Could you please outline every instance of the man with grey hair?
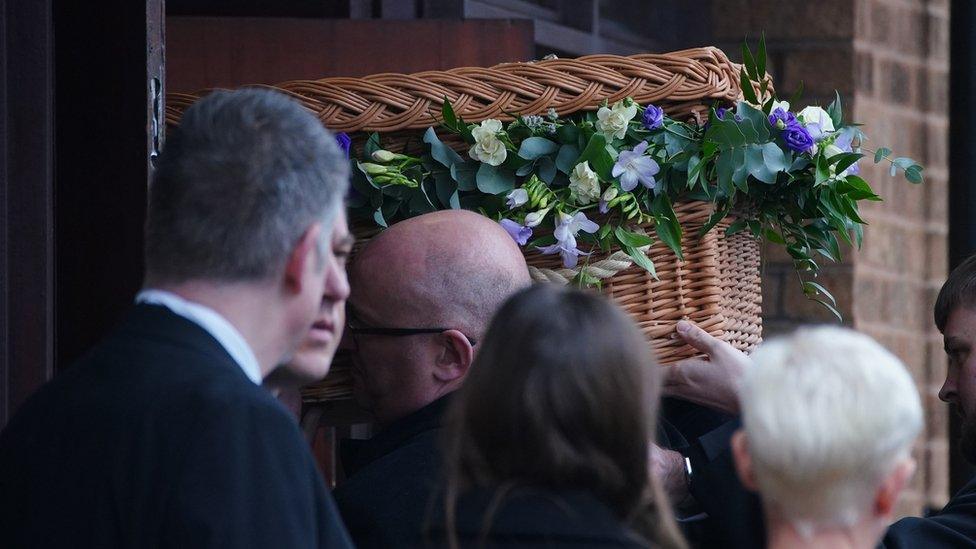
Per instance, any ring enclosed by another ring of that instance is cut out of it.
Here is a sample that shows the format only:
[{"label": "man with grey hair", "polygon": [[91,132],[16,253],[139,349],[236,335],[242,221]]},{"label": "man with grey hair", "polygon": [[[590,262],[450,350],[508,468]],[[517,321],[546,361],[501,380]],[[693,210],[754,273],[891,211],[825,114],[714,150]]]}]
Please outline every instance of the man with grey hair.
[{"label": "man with grey hair", "polygon": [[476,213],[458,210],[433,212],[395,224],[368,243],[350,266],[351,295],[347,307],[348,326],[341,350],[352,358],[355,396],[360,405],[372,414],[380,431],[369,441],[343,441],[342,464],[348,479],[333,492],[356,546],[362,548],[413,547],[423,526],[433,490],[441,471],[438,443],[442,416],[452,392],[460,387],[469,371],[478,343],[497,308],[515,292],[531,283],[521,251],[502,226]]},{"label": "man with grey hair", "polygon": [[[351,544],[293,417],[260,385],[263,378],[287,359],[318,318],[339,319],[349,291],[343,264],[350,244],[340,204],[348,185],[348,165],[333,138],[312,115],[286,96],[263,89],[213,93],[188,109],[162,154],[150,190],[146,235],[146,278],[136,306],[115,332],[25,403],[0,436],[0,539],[6,547],[347,547]],[[318,327],[320,338],[341,338],[340,321]]]},{"label": "man with grey hair", "polygon": [[920,398],[911,377],[900,360],[867,336],[841,327],[818,327],[799,330],[789,336],[767,342],[752,355],[754,366],[746,370],[740,393],[743,428],[734,435],[732,445],[738,472],[745,485],[759,492],[764,504],[768,548],[812,547],[866,549],[874,547],[891,520],[898,497],[914,471],[916,462],[910,456],[912,444],[923,426]]}]

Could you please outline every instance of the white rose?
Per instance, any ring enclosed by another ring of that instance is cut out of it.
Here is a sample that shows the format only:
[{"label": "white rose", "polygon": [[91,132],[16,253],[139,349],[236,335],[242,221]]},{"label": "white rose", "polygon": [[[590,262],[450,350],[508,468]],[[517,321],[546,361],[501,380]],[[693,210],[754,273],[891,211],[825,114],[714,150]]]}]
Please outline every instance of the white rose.
[{"label": "white rose", "polygon": [[821,132],[831,132],[835,130],[831,117],[825,110],[817,106],[809,106],[798,112],[798,118],[800,118],[805,126],[812,124],[818,124],[820,128]]},{"label": "white rose", "polygon": [[612,108],[602,107],[597,112],[598,121],[596,123],[596,129],[601,133],[609,140],[614,138],[621,139],[625,136],[629,121],[634,118],[638,110],[636,104],[626,106],[621,102],[616,102]]},{"label": "white rose", "polygon": [[507,159],[507,151],[504,144],[494,136],[485,138],[471,147],[469,151],[469,156],[474,159],[493,166],[501,165]]},{"label": "white rose", "polygon": [[589,166],[587,162],[583,162],[576,166],[570,176],[570,183],[569,188],[580,205],[585,205],[595,201],[599,200],[601,193],[600,185],[598,176]]},{"label": "white rose", "polygon": [[472,135],[475,140],[475,144],[469,149],[469,156],[474,159],[488,164],[494,166],[500,165],[507,159],[507,150],[503,142],[498,138],[497,134],[502,131],[502,124],[499,120],[493,119],[488,119],[481,122],[481,124],[471,130]]}]

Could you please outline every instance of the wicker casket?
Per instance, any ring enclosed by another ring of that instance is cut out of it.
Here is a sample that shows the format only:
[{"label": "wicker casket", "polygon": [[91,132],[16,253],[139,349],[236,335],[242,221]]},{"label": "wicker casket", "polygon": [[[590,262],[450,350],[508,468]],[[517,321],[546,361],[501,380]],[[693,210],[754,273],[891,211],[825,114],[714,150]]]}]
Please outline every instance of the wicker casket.
[{"label": "wicker casket", "polygon": [[[353,138],[352,156],[359,159],[371,131],[383,135],[383,148],[399,153],[415,145],[426,128],[439,126],[445,97],[453,106],[454,112],[468,124],[490,119],[509,121],[519,115],[569,114],[597,109],[628,97],[640,105],[655,104],[673,118],[704,124],[712,107],[731,106],[742,97],[739,81],[740,67],[715,48],[700,48],[665,54],[644,54],[629,56],[595,55],[572,59],[553,59],[524,63],[507,63],[488,68],[471,67],[411,74],[381,74],[358,78],[329,78],[313,81],[292,81],[273,86],[300,101],[334,132],[346,132]],[[655,262],[656,278],[620,250],[594,251],[585,267],[601,281],[600,287],[631,315],[646,334],[662,364],[694,356],[697,352],[673,337],[675,322],[686,318],[745,352],[751,351],[761,339],[760,242],[748,230],[726,235],[726,230],[737,218],[730,214],[702,237],[698,234],[715,209],[711,202],[685,201],[673,205],[682,229],[682,260],[660,240],[640,249]],[[565,268],[558,255],[545,255],[526,245],[525,254],[534,280],[568,284],[577,271]],[[347,369],[338,363],[324,382],[305,391],[306,400],[326,400],[348,396],[350,379]],[[177,124],[183,111],[202,94],[170,94],[167,101],[167,123]],[[353,221],[354,231],[361,242],[378,231],[374,223]],[[443,141],[465,157],[468,145],[452,135]],[[654,221],[637,226],[652,234]]]}]

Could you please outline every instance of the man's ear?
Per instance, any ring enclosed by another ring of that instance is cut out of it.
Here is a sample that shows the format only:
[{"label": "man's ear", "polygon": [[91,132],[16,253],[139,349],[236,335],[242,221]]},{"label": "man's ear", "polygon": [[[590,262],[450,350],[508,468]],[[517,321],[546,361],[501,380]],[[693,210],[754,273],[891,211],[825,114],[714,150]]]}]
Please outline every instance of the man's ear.
[{"label": "man's ear", "polygon": [[[317,258],[316,244],[322,229],[321,223],[314,223],[302,234],[289,256],[285,266],[284,277],[285,287],[294,294],[302,293],[306,271],[310,266],[314,267],[319,258]],[[312,271],[317,271],[313,268]]]},{"label": "man's ear", "polygon": [[914,473],[916,468],[916,462],[914,458],[906,457],[898,462],[892,471],[886,476],[877,490],[875,498],[875,514],[880,517],[888,517],[892,515],[896,504],[902,491]]},{"label": "man's ear", "polygon": [[461,332],[457,330],[447,330],[438,336],[439,346],[433,372],[434,378],[444,384],[453,383],[460,383],[466,376],[473,360],[474,350],[468,338]]},{"label": "man's ear", "polygon": [[752,491],[758,492],[758,486],[756,482],[752,465],[751,455],[749,453],[747,436],[743,429],[739,429],[732,435],[731,444],[736,471],[743,485],[748,489]]}]

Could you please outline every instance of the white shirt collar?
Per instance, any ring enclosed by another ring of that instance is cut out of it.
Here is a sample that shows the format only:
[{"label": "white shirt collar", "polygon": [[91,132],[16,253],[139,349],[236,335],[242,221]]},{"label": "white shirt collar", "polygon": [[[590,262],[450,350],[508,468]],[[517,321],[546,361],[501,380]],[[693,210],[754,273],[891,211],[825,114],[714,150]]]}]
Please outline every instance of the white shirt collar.
[{"label": "white shirt collar", "polygon": [[221,315],[214,310],[201,304],[189,301],[171,292],[155,289],[147,289],[141,291],[136,297],[136,302],[165,306],[174,313],[196,323],[218,341],[244,372],[254,383],[259,385],[263,382],[258,360],[245,339],[235,327]]}]

